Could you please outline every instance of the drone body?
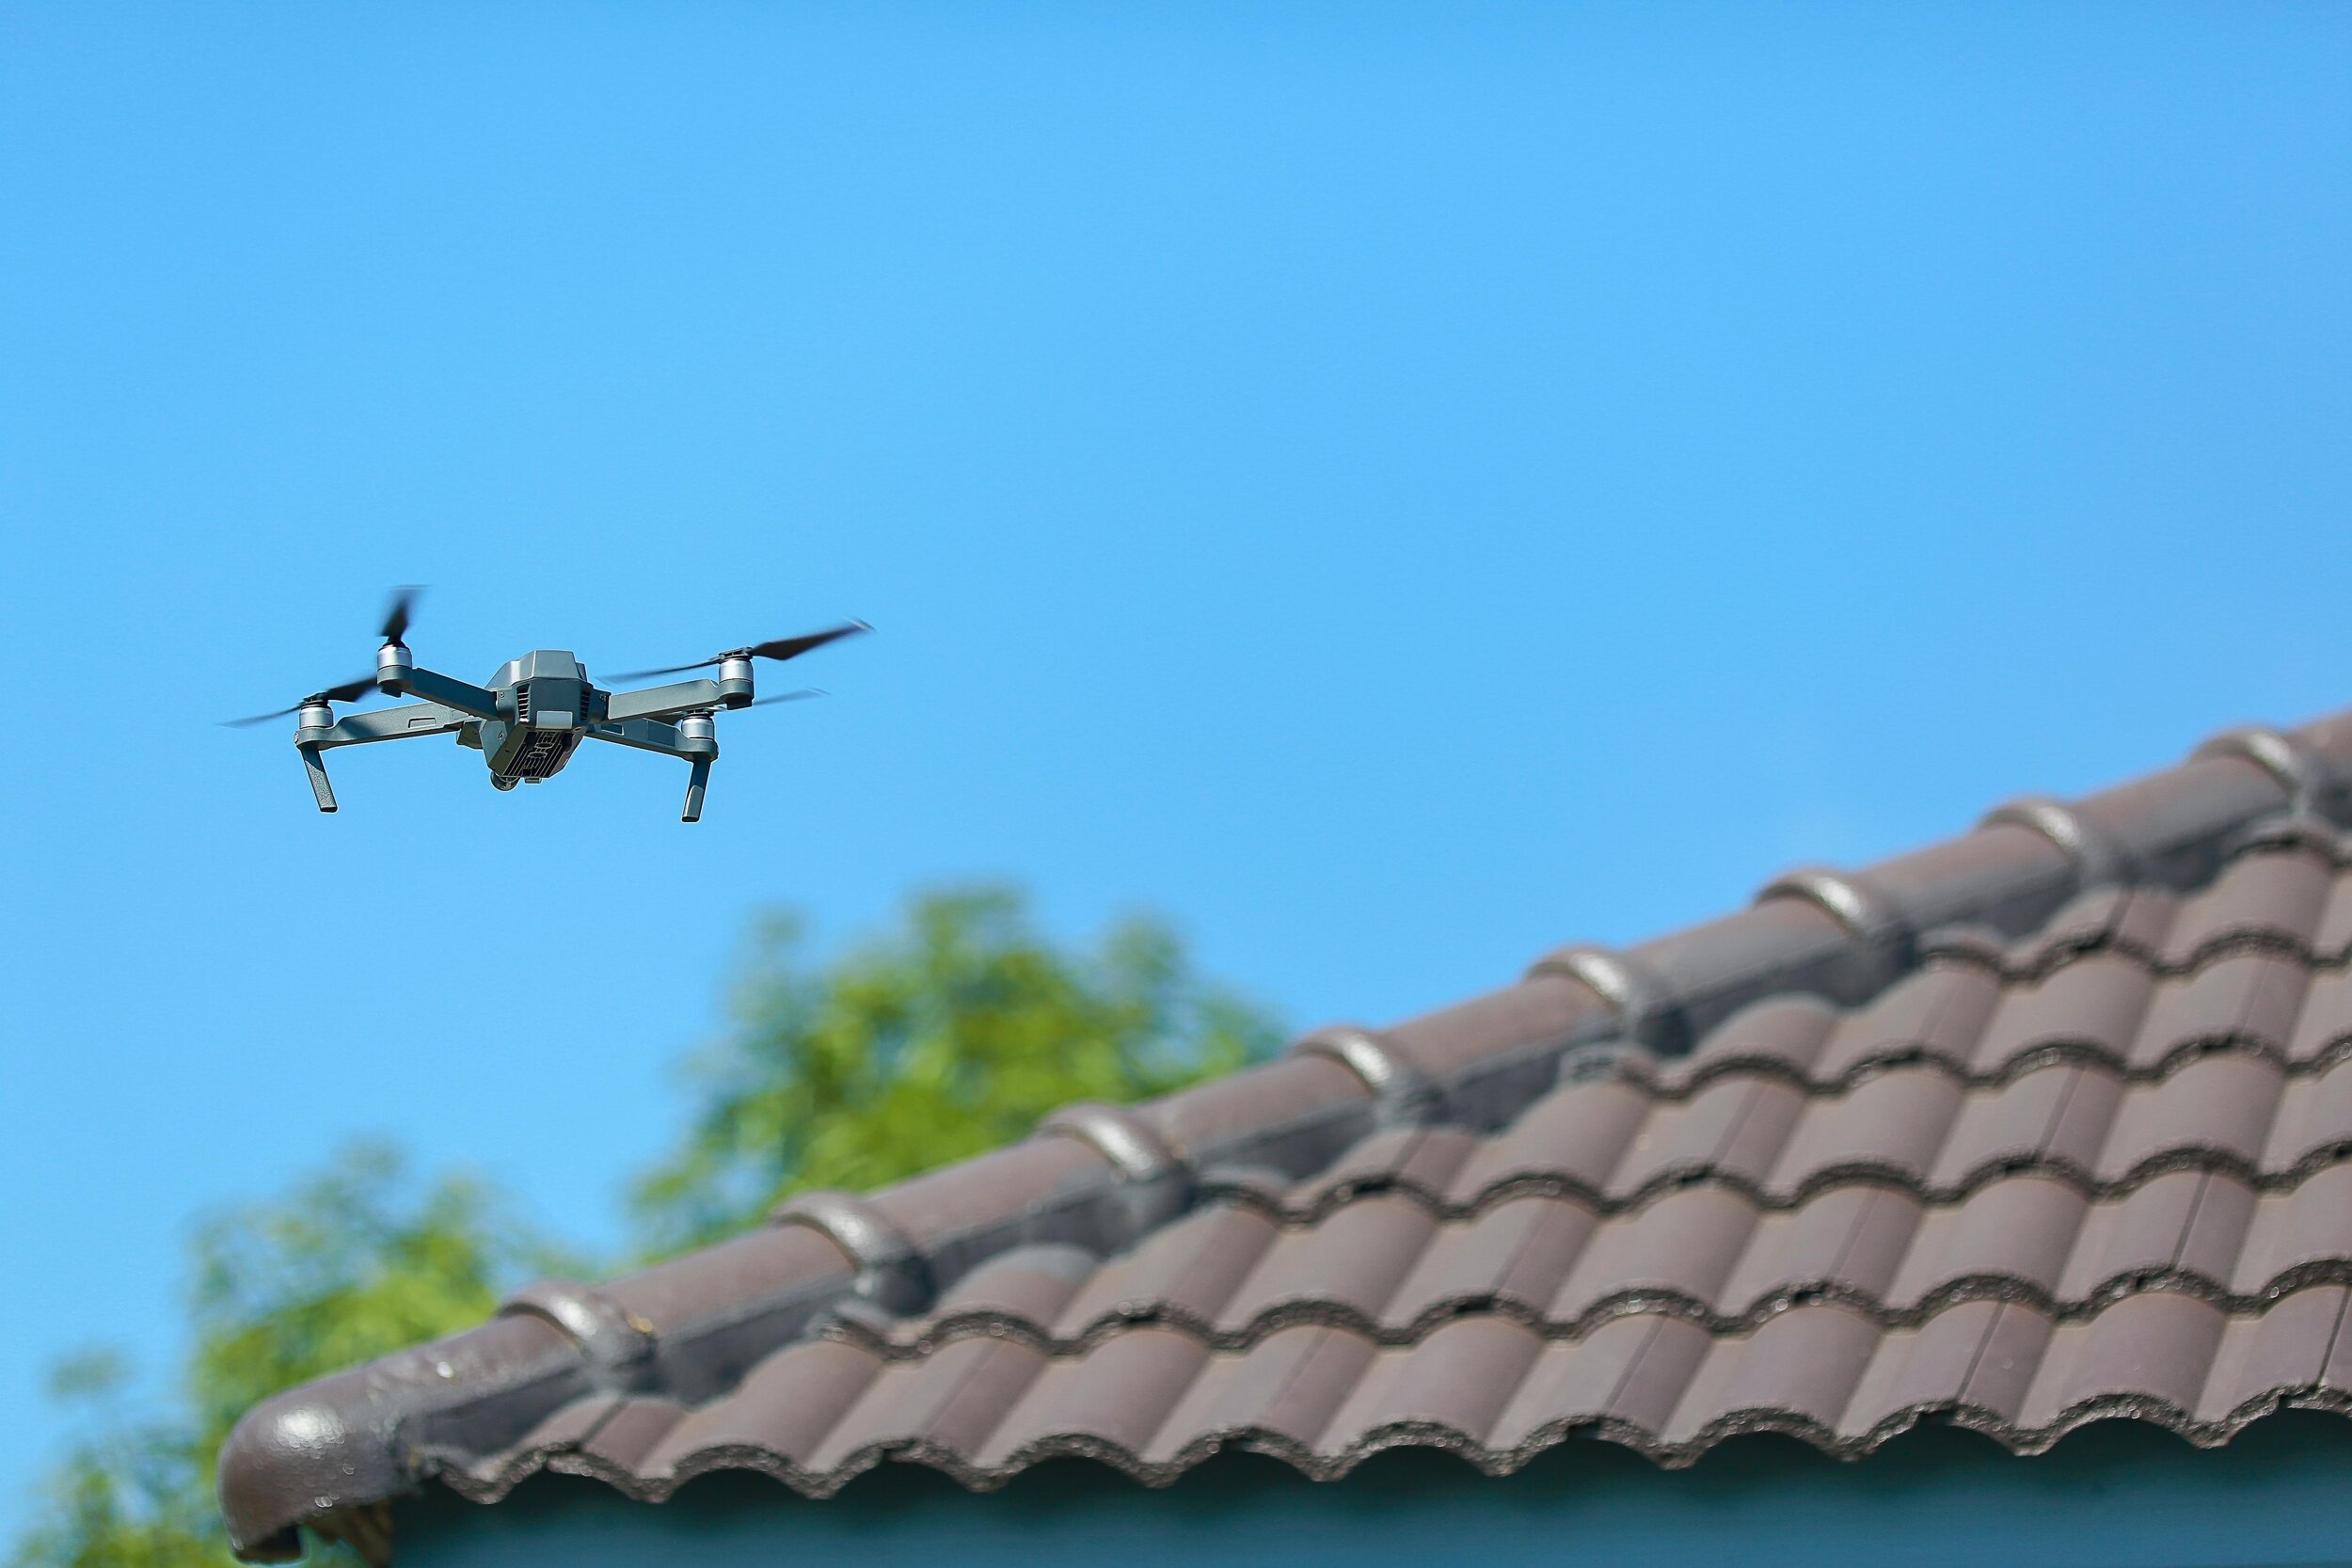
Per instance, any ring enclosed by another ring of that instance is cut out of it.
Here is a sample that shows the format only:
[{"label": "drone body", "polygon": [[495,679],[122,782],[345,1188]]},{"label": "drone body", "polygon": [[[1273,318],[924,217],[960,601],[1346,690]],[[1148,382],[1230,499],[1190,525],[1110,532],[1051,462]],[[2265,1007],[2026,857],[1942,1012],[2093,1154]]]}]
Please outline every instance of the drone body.
[{"label": "drone body", "polygon": [[[817,694],[806,690],[755,700],[754,659],[786,659],[868,627],[857,621],[815,634],[737,649],[695,664],[640,673],[667,675],[716,665],[716,675],[625,692],[600,689],[568,650],[536,650],[501,666],[485,685],[475,686],[417,665],[404,641],[415,591],[398,594],[385,625],[374,675],[312,694],[288,711],[295,716],[294,744],[303,759],[321,812],[338,810],[323,754],[337,748],[425,736],[453,735],[458,744],[482,752],[494,787],[506,792],[521,783],[539,784],[560,772],[586,738],[684,759],[691,768],[682,821],[699,821],[711,765],[718,755],[715,717],[720,712]],[[333,707],[375,690],[419,701],[337,718]],[[283,716],[283,712],[234,722],[248,723]]]}]

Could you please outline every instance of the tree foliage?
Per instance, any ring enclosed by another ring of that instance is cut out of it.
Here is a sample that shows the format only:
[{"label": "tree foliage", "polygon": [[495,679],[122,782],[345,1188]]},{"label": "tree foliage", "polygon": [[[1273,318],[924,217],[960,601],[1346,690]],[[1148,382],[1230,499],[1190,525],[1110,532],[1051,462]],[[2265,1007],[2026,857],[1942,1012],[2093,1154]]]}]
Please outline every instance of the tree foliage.
[{"label": "tree foliage", "polygon": [[199,1488],[191,1481],[202,1468],[192,1428],[172,1420],[137,1421],[120,1407],[129,1371],[118,1356],[100,1350],[74,1357],[56,1369],[51,1393],[80,1415],[85,1428],[46,1483],[45,1510],[11,1558],[22,1568],[187,1568],[230,1560],[216,1544]]},{"label": "tree foliage", "polygon": [[[680,1147],[640,1183],[633,1196],[645,1253],[660,1254],[734,1231],[800,1185],[870,1187],[1022,1137],[1043,1113],[1069,1101],[1148,1097],[1241,1064],[1272,1042],[1271,1023],[1232,993],[1197,976],[1176,937],[1150,918],[1119,923],[1091,949],[1060,949],[1037,934],[1017,894],[985,887],[918,897],[896,928],[820,966],[807,962],[800,923],[780,914],[757,927],[728,1034],[688,1067],[693,1105]],[[279,1389],[484,1320],[506,1291],[532,1275],[586,1272],[516,1220],[509,1206],[480,1181],[457,1175],[418,1180],[389,1145],[356,1144],[278,1198],[226,1212],[199,1226],[190,1242],[189,1352],[178,1393],[158,1412],[135,1411],[119,1360],[99,1353],[59,1367],[54,1391],[77,1412],[79,1434],[47,1481],[40,1513],[8,1559],[11,1568],[229,1568],[214,1498],[214,1456],[242,1412]]]},{"label": "tree foliage", "polygon": [[203,1222],[191,1240],[190,1352],[178,1402],[162,1417],[136,1418],[120,1407],[127,1382],[119,1359],[97,1352],[59,1368],[54,1389],[85,1414],[85,1430],[49,1481],[45,1510],[11,1557],[16,1568],[199,1568],[231,1564],[213,1504],[214,1458],[238,1416],[270,1393],[485,1318],[505,1292],[529,1276],[564,1270],[564,1259],[511,1219],[504,1205],[480,1182],[458,1175],[419,1182],[387,1144],[359,1142],[278,1200],[248,1205]]},{"label": "tree foliage", "polygon": [[699,1108],[681,1148],[640,1184],[635,1207],[657,1251],[701,1243],[743,1227],[787,1193],[807,1186],[866,1190],[1023,1138],[1047,1111],[1079,1101],[1133,1101],[1235,1068],[1271,1045],[1274,1028],[1259,1010],[1194,974],[1181,943],[1163,924],[1139,916],[1115,925],[1092,950],[1059,950],[1035,932],[1017,895],[998,887],[936,893],[914,901],[903,926],[814,971],[803,964],[802,927],[789,914],[771,917],[755,931],[751,963],[737,994],[735,1030],[687,1069]]}]

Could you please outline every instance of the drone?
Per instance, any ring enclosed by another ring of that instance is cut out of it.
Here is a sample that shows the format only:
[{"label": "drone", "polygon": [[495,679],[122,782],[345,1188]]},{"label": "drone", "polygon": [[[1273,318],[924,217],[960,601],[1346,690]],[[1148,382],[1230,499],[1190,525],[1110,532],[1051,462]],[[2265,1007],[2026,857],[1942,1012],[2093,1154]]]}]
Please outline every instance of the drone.
[{"label": "drone", "polygon": [[[501,666],[485,686],[475,686],[417,665],[405,641],[420,589],[405,588],[394,592],[384,624],[373,673],[315,691],[288,708],[227,722],[234,728],[294,715],[294,739],[321,813],[339,810],[323,757],[336,748],[437,735],[454,735],[457,744],[483,752],[494,788],[508,792],[520,784],[539,784],[563,770],[584,737],[683,759],[691,768],[681,821],[699,821],[712,765],[718,755],[716,714],[821,695],[813,689],[755,698],[755,659],[786,660],[871,627],[856,620],[818,632],[735,648],[694,662],[610,677],[619,683],[715,668],[715,675],[624,692],[598,688],[571,651],[535,650]],[[333,705],[352,703],[373,691],[423,700],[337,718]]]}]

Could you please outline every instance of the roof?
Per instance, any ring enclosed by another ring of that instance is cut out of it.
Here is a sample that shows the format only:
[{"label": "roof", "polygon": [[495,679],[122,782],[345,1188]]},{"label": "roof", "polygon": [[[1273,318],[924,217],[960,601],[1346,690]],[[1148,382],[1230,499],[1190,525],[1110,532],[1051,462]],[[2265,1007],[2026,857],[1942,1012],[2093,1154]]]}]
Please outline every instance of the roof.
[{"label": "roof", "polygon": [[1565,947],[1497,991],[1387,1028],[1324,1027],[1275,1061],[1136,1108],[1071,1107],[1017,1146],[866,1196],[803,1194],[756,1231],[606,1286],[534,1285],[483,1326],[279,1396],[249,1413],[223,1450],[221,1497],[240,1554],[281,1560],[305,1523],[388,1556],[388,1500],[430,1481],[488,1502],[541,1468],[589,1475],[650,1501],[711,1470],[760,1470],[820,1497],[885,1458],[930,1465],[986,1488],[1046,1455],[1082,1453],[1158,1484],[1226,1446],[1269,1450],[1325,1479],[1392,1445],[1439,1446],[1500,1472],[1570,1436],[1602,1437],[1678,1465],[1731,1434],[1772,1429],[1854,1458],[1931,1415],[2032,1453],[2090,1419],[2132,1416],[2211,1446],[2285,1405],[2352,1412],[2352,712],[2295,731],[2233,731],[2174,768],[2070,805],[2036,800],[1996,809],[1972,832],[1853,874],[1809,870],[1773,879],[1747,910],[1624,951]]}]

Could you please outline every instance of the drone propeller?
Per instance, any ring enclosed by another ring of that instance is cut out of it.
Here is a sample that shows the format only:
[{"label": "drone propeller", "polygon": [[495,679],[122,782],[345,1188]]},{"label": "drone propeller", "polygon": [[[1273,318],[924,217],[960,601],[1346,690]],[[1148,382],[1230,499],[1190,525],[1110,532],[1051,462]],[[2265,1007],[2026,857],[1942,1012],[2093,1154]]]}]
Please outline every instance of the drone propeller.
[{"label": "drone propeller", "polygon": [[791,658],[839,639],[871,629],[869,625],[862,621],[853,621],[821,631],[730,650],[706,659],[677,666],[634,672],[609,677],[616,681],[628,681],[685,673],[717,664],[728,658],[750,657],[780,661]]},{"label": "drone propeller", "polygon": [[224,727],[246,727],[297,713],[304,707],[320,702],[349,703],[377,689],[376,676],[371,674],[314,693],[290,707],[242,719],[221,721]]},{"label": "drone propeller", "polygon": [[822,696],[828,694],[820,689],[803,689],[793,691],[758,699],[744,705],[745,709],[803,699]]},{"label": "drone propeller", "polygon": [[[376,674],[371,674],[316,692],[287,708],[238,720],[222,721],[226,727],[245,727],[287,716],[318,702],[349,703],[378,689]],[[412,620],[414,606],[423,590],[416,585],[399,587],[393,591],[380,632],[386,645],[402,643]]]},{"label": "drone propeller", "polygon": [[413,608],[422,591],[421,587],[411,585],[395,589],[389,605],[381,634],[385,645],[404,643],[405,632],[411,623]]}]

